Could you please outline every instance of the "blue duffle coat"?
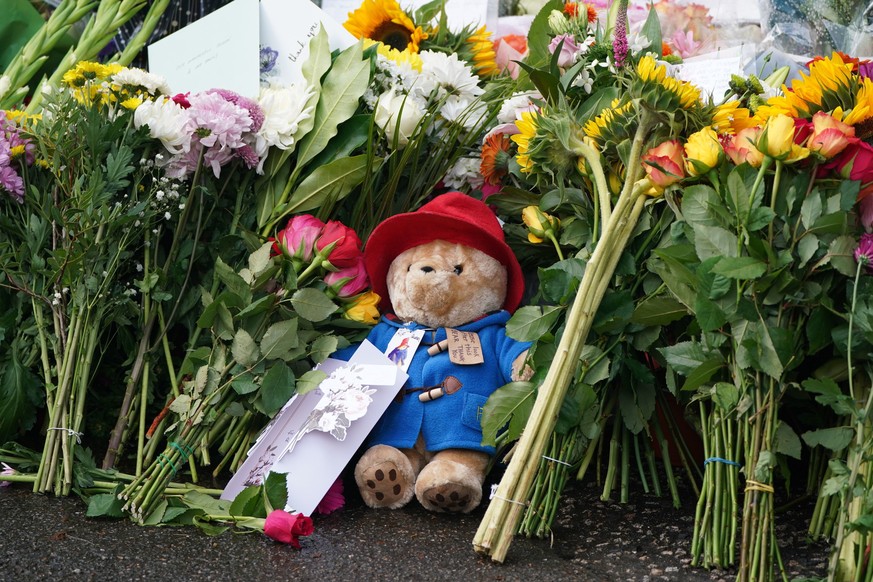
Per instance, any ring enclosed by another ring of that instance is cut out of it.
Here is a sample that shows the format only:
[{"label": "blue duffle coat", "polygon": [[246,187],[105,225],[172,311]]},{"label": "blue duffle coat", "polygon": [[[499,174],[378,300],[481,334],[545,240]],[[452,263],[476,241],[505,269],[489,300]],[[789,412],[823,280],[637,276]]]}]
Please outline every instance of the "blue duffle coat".
[{"label": "blue duffle coat", "polygon": [[427,347],[446,339],[446,328],[433,329],[413,323],[404,324],[384,317],[369,333],[368,340],[383,352],[397,329],[402,327],[425,330],[424,338],[415,353],[408,371],[409,377],[404,389],[437,386],[449,375],[456,377],[462,385],[458,391],[429,402],[420,402],[418,392],[407,393],[390,405],[371,433],[370,445],[384,444],[399,448],[413,448],[420,433],[423,437],[426,450],[434,452],[450,448],[472,449],[494,455],[494,448],[482,445],[481,419],[484,405],[489,395],[501,386],[511,381],[512,364],[519,355],[531,346],[528,342],[520,342],[508,337],[505,332],[505,325],[511,315],[505,311],[500,311],[454,329],[478,333],[484,359],[483,364],[461,365],[452,363],[446,351],[431,356],[427,352]]}]

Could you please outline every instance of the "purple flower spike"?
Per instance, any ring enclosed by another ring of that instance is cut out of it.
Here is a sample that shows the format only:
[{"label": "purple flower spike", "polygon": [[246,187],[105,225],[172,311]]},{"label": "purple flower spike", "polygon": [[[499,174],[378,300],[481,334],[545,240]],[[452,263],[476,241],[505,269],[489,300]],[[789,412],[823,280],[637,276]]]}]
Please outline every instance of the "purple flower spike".
[{"label": "purple flower spike", "polygon": [[621,68],[625,63],[628,51],[627,28],[627,12],[628,4],[627,0],[620,0],[619,5],[613,39],[613,45],[614,63],[617,68]]}]

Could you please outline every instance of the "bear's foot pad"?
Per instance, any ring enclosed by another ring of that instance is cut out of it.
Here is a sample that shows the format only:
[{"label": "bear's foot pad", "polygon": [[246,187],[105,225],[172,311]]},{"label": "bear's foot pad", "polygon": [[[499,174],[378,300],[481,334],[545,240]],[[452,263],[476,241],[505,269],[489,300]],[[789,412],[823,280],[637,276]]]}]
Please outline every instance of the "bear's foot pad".
[{"label": "bear's foot pad", "polygon": [[474,492],[470,488],[457,484],[449,483],[443,485],[431,488],[423,492],[422,496],[422,500],[425,506],[434,510],[452,513],[465,513],[470,511],[478,505],[478,501]]},{"label": "bear's foot pad", "polygon": [[385,462],[367,469],[362,473],[361,478],[363,485],[360,489],[362,495],[367,505],[371,507],[392,507],[404,504],[409,500],[410,484],[406,481],[398,468],[391,462]]}]

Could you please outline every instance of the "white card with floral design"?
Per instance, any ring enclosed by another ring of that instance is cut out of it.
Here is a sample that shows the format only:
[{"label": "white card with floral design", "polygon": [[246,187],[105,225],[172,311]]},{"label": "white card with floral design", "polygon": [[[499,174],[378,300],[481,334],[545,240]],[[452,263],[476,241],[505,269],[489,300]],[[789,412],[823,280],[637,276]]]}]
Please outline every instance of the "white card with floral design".
[{"label": "white card with floral design", "polygon": [[315,509],[406,381],[408,376],[368,341],[364,341],[348,362],[329,358],[316,368],[328,375],[318,388],[302,395],[295,395],[275,416],[262,432],[249,452],[246,460],[227,484],[221,498],[231,500],[246,487],[261,484],[269,472],[286,474],[288,497],[286,510],[310,515]]}]

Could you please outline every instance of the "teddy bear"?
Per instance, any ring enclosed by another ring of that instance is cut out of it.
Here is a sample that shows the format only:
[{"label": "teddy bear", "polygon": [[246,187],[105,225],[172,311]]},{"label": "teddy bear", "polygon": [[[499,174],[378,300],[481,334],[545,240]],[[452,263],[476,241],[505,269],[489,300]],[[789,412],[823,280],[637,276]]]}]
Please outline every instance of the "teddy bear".
[{"label": "teddy bear", "polygon": [[373,289],[380,297],[383,316],[367,337],[410,377],[372,431],[367,448],[355,466],[354,476],[364,502],[372,508],[400,508],[414,497],[429,511],[468,513],[480,504],[485,476],[495,448],[482,445],[481,413],[489,394],[510,381],[529,377],[532,372],[525,362],[529,344],[507,337],[504,326],[521,301],[524,287],[521,266],[505,241],[499,220],[486,204],[458,191],[437,196],[418,210],[390,217],[375,227],[364,248],[364,260]]}]

